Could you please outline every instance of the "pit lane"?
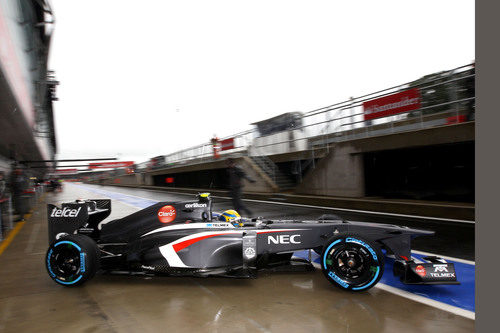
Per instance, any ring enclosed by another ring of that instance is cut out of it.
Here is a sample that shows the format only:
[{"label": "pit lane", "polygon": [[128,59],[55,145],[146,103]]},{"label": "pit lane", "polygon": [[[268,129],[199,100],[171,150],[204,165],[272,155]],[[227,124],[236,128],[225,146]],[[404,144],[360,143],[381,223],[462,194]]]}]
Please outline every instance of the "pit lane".
[{"label": "pit lane", "polygon": [[[156,331],[170,329],[174,331],[232,331],[236,332],[255,331],[273,332],[290,331],[336,331],[393,332],[434,331],[436,327],[445,332],[471,332],[474,328],[474,321],[466,314],[474,311],[467,310],[450,290],[435,286],[423,286],[428,289],[406,290],[387,281],[385,273],[381,286],[359,294],[346,293],[330,285],[319,270],[312,273],[261,273],[256,280],[210,279],[99,275],[81,288],[63,288],[52,282],[45,271],[43,260],[47,245],[47,226],[44,203],[41,203],[11,245],[0,257],[0,331],[87,331]],[[190,196],[148,190],[88,185],[66,185],[62,193],[46,193],[46,202],[55,204],[80,198],[113,198],[111,218],[119,218],[158,201],[183,200]],[[345,219],[401,224],[430,229],[441,228],[434,240],[415,242],[416,249],[464,259],[473,259],[473,241],[464,226],[463,235],[457,234],[458,225],[452,223],[439,225],[434,222],[418,219],[411,220],[394,217],[377,217],[366,214],[338,212]],[[324,212],[318,209],[253,202],[246,203],[256,214],[272,218],[316,218]],[[438,288],[441,294],[456,302],[455,306],[428,296]],[[215,198],[215,210],[224,210],[230,205],[227,199]],[[457,246],[456,237],[467,240],[466,246]],[[464,265],[471,267],[473,280],[473,265],[462,260]],[[449,311],[457,308],[465,311]]]}]

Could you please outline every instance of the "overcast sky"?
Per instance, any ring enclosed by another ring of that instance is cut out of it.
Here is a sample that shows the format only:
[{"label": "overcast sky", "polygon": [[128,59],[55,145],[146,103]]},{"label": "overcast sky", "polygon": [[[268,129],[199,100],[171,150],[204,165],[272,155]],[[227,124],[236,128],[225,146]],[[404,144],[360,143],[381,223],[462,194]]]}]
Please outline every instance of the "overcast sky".
[{"label": "overcast sky", "polygon": [[51,48],[50,65],[60,83],[57,93],[60,100],[54,103],[59,158],[82,158],[111,157],[142,162],[152,157],[207,142],[215,134],[222,137],[251,128],[250,123],[291,111],[307,111],[412,80],[433,72],[450,69],[470,63],[475,59],[474,18],[474,0],[390,1],[258,1],[216,0],[188,1],[88,0],[84,1],[52,0],[56,23]]}]

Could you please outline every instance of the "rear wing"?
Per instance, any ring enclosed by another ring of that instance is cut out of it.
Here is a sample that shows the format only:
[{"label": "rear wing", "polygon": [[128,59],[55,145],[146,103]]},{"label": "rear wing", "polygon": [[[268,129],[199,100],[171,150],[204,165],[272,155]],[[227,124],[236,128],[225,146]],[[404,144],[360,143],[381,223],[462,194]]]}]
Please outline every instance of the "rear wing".
[{"label": "rear wing", "polygon": [[60,207],[50,204],[47,205],[47,210],[48,232],[49,243],[51,243],[58,238],[58,235],[67,234],[73,234],[79,229],[87,229],[86,233],[91,235],[95,232],[98,232],[97,225],[111,214],[111,200],[107,199],[90,199],[88,200],[79,200],[67,203],[62,203]]}]

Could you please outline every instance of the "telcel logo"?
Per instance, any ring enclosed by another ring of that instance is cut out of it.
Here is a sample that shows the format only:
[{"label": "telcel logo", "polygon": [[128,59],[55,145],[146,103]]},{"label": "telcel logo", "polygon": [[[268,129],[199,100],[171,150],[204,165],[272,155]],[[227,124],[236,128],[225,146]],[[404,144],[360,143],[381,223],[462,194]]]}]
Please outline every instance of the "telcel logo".
[{"label": "telcel logo", "polygon": [[301,241],[297,239],[301,236],[298,234],[295,235],[281,235],[273,236],[269,235],[268,238],[268,244],[272,244],[270,243],[277,244],[301,244]]},{"label": "telcel logo", "polygon": [[176,211],[174,207],[170,205],[165,205],[167,206],[163,206],[158,212],[158,217],[161,223],[169,223],[173,221],[176,217]]},{"label": "telcel logo", "polygon": [[50,215],[50,217],[77,217],[82,207],[80,207],[77,209],[71,209],[67,207],[66,207],[62,209],[58,209],[55,206]]}]

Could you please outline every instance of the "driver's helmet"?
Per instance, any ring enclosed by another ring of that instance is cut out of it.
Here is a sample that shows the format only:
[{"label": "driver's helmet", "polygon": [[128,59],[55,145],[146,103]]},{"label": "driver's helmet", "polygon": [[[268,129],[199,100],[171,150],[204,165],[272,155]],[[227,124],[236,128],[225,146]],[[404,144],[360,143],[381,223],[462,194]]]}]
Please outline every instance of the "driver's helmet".
[{"label": "driver's helmet", "polygon": [[234,210],[227,210],[220,214],[219,217],[219,221],[227,222],[231,223],[235,226],[239,226],[240,224],[241,216]]}]

